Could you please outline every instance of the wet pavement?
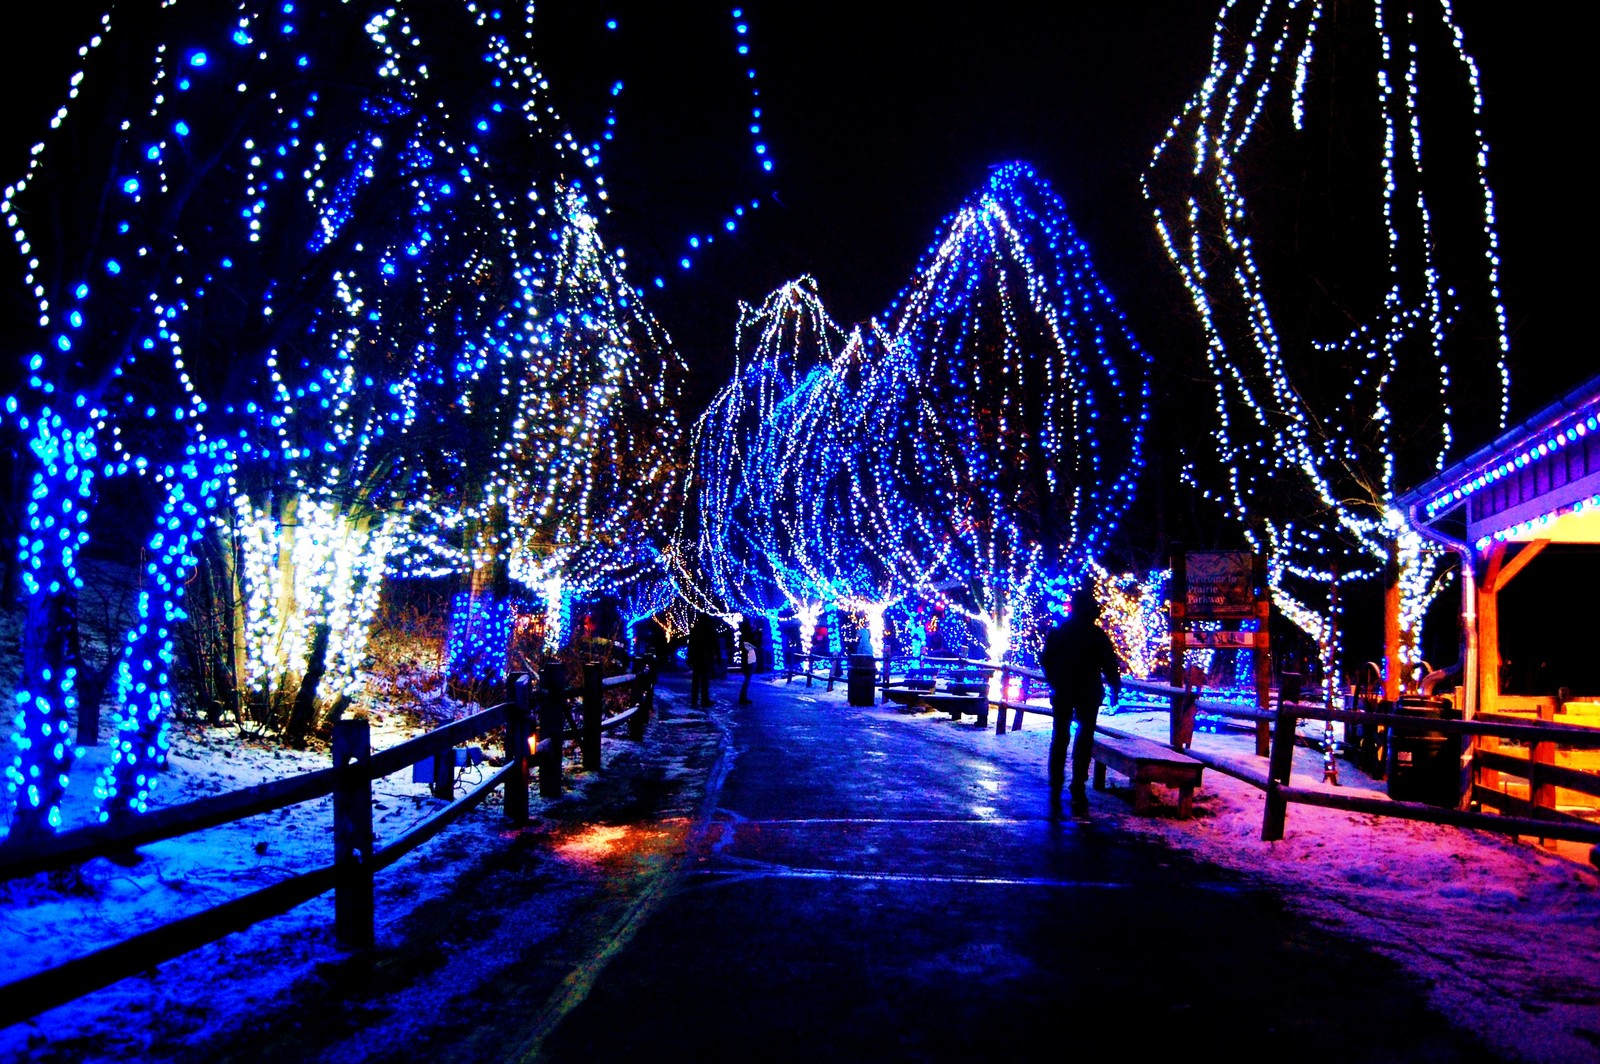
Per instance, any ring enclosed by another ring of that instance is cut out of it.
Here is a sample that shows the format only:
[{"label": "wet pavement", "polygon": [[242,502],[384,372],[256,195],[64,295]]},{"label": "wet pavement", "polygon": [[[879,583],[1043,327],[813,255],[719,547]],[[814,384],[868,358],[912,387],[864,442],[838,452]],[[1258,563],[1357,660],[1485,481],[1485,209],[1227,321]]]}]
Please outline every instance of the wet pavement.
[{"label": "wet pavement", "polygon": [[1293,916],[1272,891],[1121,828],[1129,809],[1114,792],[1092,792],[1089,820],[1051,818],[1042,762],[982,756],[991,738],[942,714],[847,706],[842,682],[832,694],[803,684],[754,684],[755,705],[735,706],[736,683],[720,683],[710,712],[687,708],[687,677],[667,673],[645,743],[610,742],[600,772],[575,772],[566,796],[539,804],[527,828],[496,829],[492,846],[467,831],[446,832],[421,859],[449,872],[450,886],[422,903],[392,898],[398,916],[377,947],[323,963],[245,1025],[170,1042],[148,1060],[390,1062],[689,1060],[696,1061],[969,1061],[1099,1052],[1134,1061],[1182,1055],[1339,1062],[1498,1060],[1426,1008],[1425,988],[1361,941]]},{"label": "wet pavement", "polygon": [[[1117,828],[1109,794],[1094,795],[1095,814],[1085,821],[1050,817],[1043,766],[1006,766],[978,757],[972,724],[894,707],[849,708],[842,682],[831,695],[799,684],[756,684],[754,706],[736,706],[730,681],[706,719],[722,733],[722,756],[706,782],[703,808],[686,836],[680,864],[631,915],[622,937],[585,966],[506,1046],[508,1057],[529,1060],[614,1060],[638,1052],[701,1060],[955,1060],[1095,1048],[1137,1060],[1173,1053],[1338,1061],[1472,1061],[1498,1059],[1427,1010],[1423,988],[1360,942],[1298,920],[1268,891]],[[668,675],[668,691],[687,682]]]}]

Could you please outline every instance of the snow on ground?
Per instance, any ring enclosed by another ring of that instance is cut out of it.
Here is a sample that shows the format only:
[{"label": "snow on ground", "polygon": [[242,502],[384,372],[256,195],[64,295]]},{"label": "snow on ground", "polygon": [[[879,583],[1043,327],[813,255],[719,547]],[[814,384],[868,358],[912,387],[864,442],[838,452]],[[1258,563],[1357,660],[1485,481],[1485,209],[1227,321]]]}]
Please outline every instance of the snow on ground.
[{"label": "snow on ground", "polygon": [[[1090,797],[1094,816],[1107,826],[1161,837],[1174,847],[1273,887],[1310,921],[1367,942],[1428,982],[1436,1008],[1512,1060],[1594,1061],[1600,1054],[1600,879],[1575,846],[1562,855],[1489,833],[1292,805],[1284,841],[1260,842],[1263,795],[1250,784],[1207,769],[1193,818],[1134,817],[1118,787]],[[12,979],[331,860],[327,799],[141,849],[145,859],[130,867],[99,859],[76,871],[0,883],[0,947]],[[316,968],[344,955],[332,939],[333,899],[329,895],[165,965],[158,979],[141,975],[0,1032],[0,1060],[169,1060],[172,1048],[236,1026]],[[326,751],[291,752],[245,742],[230,731],[191,729],[178,733],[162,799],[170,803],[325,766]],[[504,841],[497,799],[377,877],[380,943],[421,902],[447,888]],[[937,714],[908,715],[885,710],[908,727],[959,728],[977,752],[1041,776],[1051,728],[1044,717],[1028,717],[1023,730],[998,736]],[[407,771],[374,784],[379,845],[442,806]],[[1194,747],[1260,769],[1247,733],[1197,734]],[[1107,725],[1165,740],[1167,720],[1162,712],[1117,712],[1101,718]],[[1315,749],[1300,748],[1293,767],[1296,785],[1322,786],[1322,757]],[[413,734],[399,716],[374,718],[373,748],[381,749]],[[104,1056],[63,1055],[52,1039],[64,1030],[88,1034]],[[1384,793],[1347,761],[1337,763],[1343,789]],[[843,701],[843,690],[818,697]],[[676,696],[660,692],[669,710]]]},{"label": "snow on ground", "polygon": [[[1175,819],[1176,792],[1166,792],[1164,815],[1135,817],[1117,785],[1126,782],[1111,772],[1108,792],[1091,793],[1091,813],[1124,829],[1158,836],[1176,848],[1275,887],[1290,906],[1325,928],[1366,941],[1426,981],[1434,1008],[1510,1059],[1545,1062],[1600,1061],[1600,876],[1587,861],[1588,848],[1564,844],[1557,853],[1498,834],[1301,805],[1289,806],[1285,839],[1271,844],[1261,841],[1264,794],[1250,784],[1207,768],[1191,820]],[[1028,716],[1022,732],[972,733],[975,746],[1013,763],[1043,765],[1051,734],[1048,718]],[[1195,734],[1192,747],[1264,774],[1265,760],[1254,755],[1254,734],[1229,730]],[[1100,723],[1166,742],[1169,724],[1166,711],[1105,713]],[[1294,785],[1325,790],[1323,754],[1308,746],[1298,746],[1291,774]],[[1341,791],[1386,798],[1385,787],[1342,758],[1335,763]],[[948,717],[924,717],[932,726],[949,725]],[[1321,724],[1301,732],[1320,735]]]},{"label": "snow on ground", "polygon": [[[18,978],[331,862],[331,796],[139,848],[142,859],[132,866],[97,858],[75,870],[0,882],[0,951],[8,960],[6,979]],[[207,994],[203,1030],[227,1028],[320,963],[343,955],[332,939],[333,899],[329,894],[167,965],[164,977],[178,964],[195,967],[192,976],[153,995],[149,976],[134,977],[83,1000],[0,1031],[0,1059],[29,1060],[46,1044],[40,1032],[107,1030],[121,1060],[147,1059],[172,1027],[190,1022],[203,1010],[183,998],[208,985],[228,988],[228,994]],[[242,740],[232,729],[189,728],[176,732],[170,765],[156,794],[162,805],[171,804],[327,767],[332,763],[326,750],[291,751]],[[380,929],[449,886],[455,875],[439,875],[441,847],[462,854],[495,842],[500,808],[492,798],[487,808],[458,822],[439,842],[405,858],[376,878]],[[412,783],[409,769],[373,783],[375,833],[379,846],[445,806],[424,783]],[[374,751],[393,745],[420,731],[395,716],[372,719]],[[89,775],[105,757],[105,747],[89,748],[76,771]],[[487,765],[458,770],[458,794],[484,776]],[[69,827],[88,820],[85,811],[67,805]]]}]

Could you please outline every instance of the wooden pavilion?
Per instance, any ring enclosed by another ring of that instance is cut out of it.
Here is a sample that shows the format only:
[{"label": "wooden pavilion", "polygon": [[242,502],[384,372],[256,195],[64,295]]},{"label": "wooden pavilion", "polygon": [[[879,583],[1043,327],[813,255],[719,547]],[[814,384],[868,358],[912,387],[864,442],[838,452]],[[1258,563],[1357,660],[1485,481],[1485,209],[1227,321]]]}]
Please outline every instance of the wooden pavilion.
[{"label": "wooden pavilion", "polygon": [[1600,377],[1596,377],[1435,477],[1396,500],[1421,535],[1458,553],[1462,560],[1461,624],[1463,648],[1457,702],[1468,720],[1483,715],[1512,716],[1600,726],[1600,702],[1563,700],[1552,694],[1502,692],[1500,592],[1551,544],[1600,544]]}]

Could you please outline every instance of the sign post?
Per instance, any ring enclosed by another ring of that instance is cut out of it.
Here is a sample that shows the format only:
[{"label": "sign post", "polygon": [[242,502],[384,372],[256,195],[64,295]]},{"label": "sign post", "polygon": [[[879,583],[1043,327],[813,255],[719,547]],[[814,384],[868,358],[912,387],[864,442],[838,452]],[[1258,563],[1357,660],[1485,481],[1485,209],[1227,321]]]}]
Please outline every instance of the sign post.
[{"label": "sign post", "polygon": [[[1193,551],[1174,556],[1172,567],[1173,576],[1170,600],[1171,682],[1174,687],[1188,686],[1188,674],[1183,662],[1186,649],[1254,649],[1254,674],[1258,709],[1270,709],[1270,642],[1269,635],[1270,599],[1266,592],[1264,560],[1250,551]],[[1255,621],[1255,632],[1231,630],[1202,631],[1190,629],[1197,621]],[[1270,749],[1270,731],[1266,721],[1256,722],[1256,754],[1267,757]],[[1174,698],[1174,712],[1178,712],[1179,700]],[[1174,742],[1180,730],[1174,727]]]}]

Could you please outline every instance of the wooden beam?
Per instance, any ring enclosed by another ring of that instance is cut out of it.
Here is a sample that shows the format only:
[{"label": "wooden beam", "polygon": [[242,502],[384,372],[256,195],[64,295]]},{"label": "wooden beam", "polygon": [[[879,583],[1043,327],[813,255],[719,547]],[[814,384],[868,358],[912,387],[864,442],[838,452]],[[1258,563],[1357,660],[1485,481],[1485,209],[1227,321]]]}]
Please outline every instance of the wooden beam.
[{"label": "wooden beam", "polygon": [[1510,561],[1496,567],[1490,590],[1497,595],[1510,581],[1523,568],[1546,547],[1550,544],[1551,540],[1531,540]]}]

